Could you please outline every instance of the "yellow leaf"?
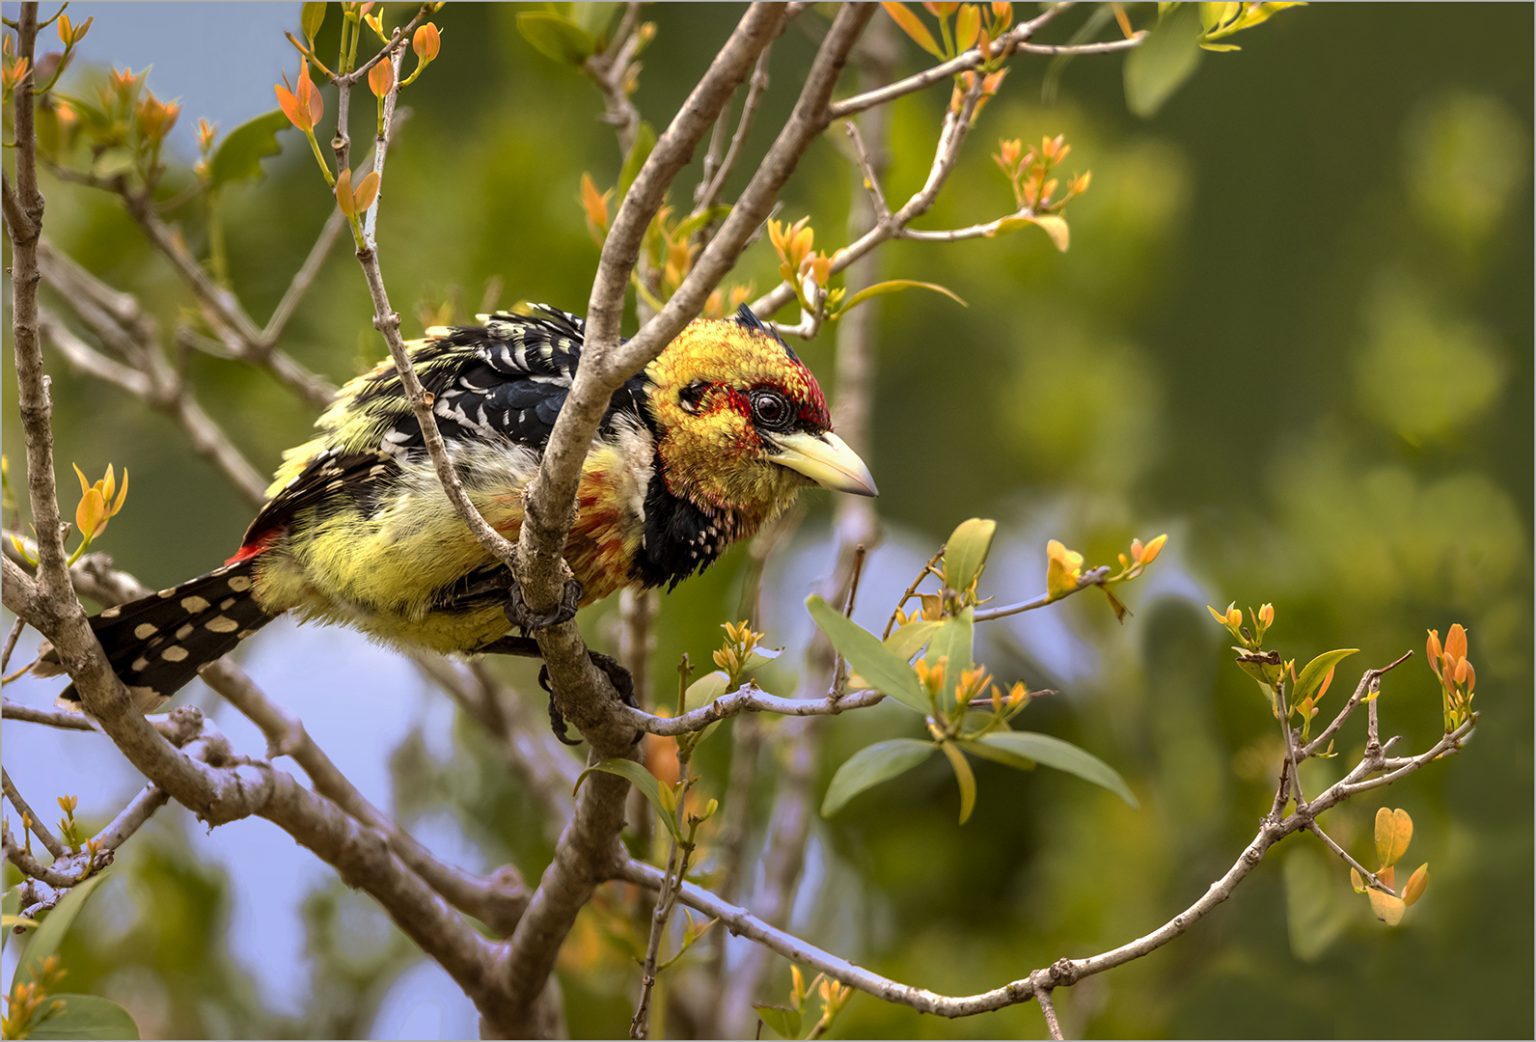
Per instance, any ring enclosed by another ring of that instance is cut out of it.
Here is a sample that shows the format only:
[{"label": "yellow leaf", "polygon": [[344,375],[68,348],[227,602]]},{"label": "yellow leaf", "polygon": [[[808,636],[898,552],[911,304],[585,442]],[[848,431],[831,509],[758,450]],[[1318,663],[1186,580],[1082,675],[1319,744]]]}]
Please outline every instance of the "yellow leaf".
[{"label": "yellow leaf", "polygon": [[889,17],[920,47],[935,57],[941,59],[947,57],[931,33],[922,23],[918,16],[903,3],[889,2],[882,2],[881,6]]},{"label": "yellow leaf", "polygon": [[1065,218],[1055,214],[1046,214],[1037,216],[1020,214],[1003,218],[997,223],[996,232],[1004,232],[1027,226],[1036,226],[1046,233],[1058,250],[1064,252],[1068,250],[1070,243],[1070,230]]},{"label": "yellow leaf", "polygon": [[1379,864],[1384,868],[1393,866],[1405,853],[1412,838],[1413,822],[1407,811],[1402,809],[1392,810],[1384,807],[1378,810],[1375,821],[1375,845]]},{"label": "yellow leaf", "polygon": [[87,490],[77,506],[75,517],[77,528],[83,538],[88,540],[94,536],[106,515],[106,505],[100,490],[93,486]]},{"label": "yellow leaf", "polygon": [[1414,872],[1402,890],[1402,896],[1405,906],[1411,906],[1421,898],[1427,886],[1427,863],[1420,865]]},{"label": "yellow leaf", "polygon": [[1371,889],[1367,894],[1373,911],[1377,918],[1390,926],[1397,926],[1401,921],[1407,908],[1403,898],[1396,897],[1379,890]]},{"label": "yellow leaf", "polygon": [[1356,893],[1365,893],[1368,889],[1363,878],[1357,869],[1350,867],[1350,872],[1351,886]]},{"label": "yellow leaf", "polygon": [[968,50],[975,44],[980,31],[980,13],[976,5],[967,3],[961,6],[955,23],[954,36],[957,48],[961,50]]},{"label": "yellow leaf", "polygon": [[1047,592],[1053,598],[1063,596],[1076,590],[1084,561],[1083,555],[1069,549],[1058,540],[1053,539],[1048,542]]}]

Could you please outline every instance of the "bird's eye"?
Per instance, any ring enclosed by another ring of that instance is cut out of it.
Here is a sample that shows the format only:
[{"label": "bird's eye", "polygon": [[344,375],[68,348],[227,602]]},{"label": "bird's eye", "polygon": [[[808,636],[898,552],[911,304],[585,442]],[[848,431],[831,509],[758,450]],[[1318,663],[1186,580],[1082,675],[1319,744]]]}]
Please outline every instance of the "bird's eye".
[{"label": "bird's eye", "polygon": [[679,395],[679,402],[684,411],[691,413],[697,413],[701,407],[702,401],[708,389],[708,384],[703,381],[694,381],[683,388]]},{"label": "bird's eye", "polygon": [[796,416],[787,399],[777,390],[759,389],[752,392],[751,401],[753,419],[758,426],[765,429],[780,431],[788,429]]}]

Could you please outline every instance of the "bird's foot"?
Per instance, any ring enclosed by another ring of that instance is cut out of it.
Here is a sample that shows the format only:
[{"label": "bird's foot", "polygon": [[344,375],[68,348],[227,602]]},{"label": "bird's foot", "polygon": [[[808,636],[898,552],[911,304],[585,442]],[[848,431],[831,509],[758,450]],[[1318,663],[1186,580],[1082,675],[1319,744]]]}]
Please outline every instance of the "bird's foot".
[{"label": "bird's foot", "polygon": [[574,618],[584,596],[584,587],[573,577],[565,585],[560,602],[552,611],[541,613],[532,612],[525,600],[519,585],[515,581],[509,584],[507,591],[507,600],[503,610],[512,626],[525,634],[537,629],[552,627]]},{"label": "bird's foot", "polygon": [[[603,671],[619,695],[623,704],[637,709],[632,674],[613,657],[597,652],[589,651],[589,657],[593,664]],[[541,665],[538,680],[539,684],[549,695],[548,710],[552,730],[558,740],[567,745],[578,745],[581,741],[569,737],[567,724],[557,705],[555,694],[550,679],[547,665]],[[645,732],[637,731],[633,742],[639,742]]]}]

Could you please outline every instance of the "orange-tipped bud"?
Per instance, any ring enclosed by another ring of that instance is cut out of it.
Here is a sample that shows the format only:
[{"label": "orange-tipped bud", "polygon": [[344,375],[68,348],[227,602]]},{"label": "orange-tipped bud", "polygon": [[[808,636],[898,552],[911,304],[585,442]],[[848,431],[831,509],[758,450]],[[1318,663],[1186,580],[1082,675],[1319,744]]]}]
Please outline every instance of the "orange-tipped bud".
[{"label": "orange-tipped bud", "polygon": [[159,101],[153,94],[148,94],[138,108],[138,121],[142,133],[150,140],[161,140],[166,136],[177,120],[182,105],[172,102],[168,103]]},{"label": "orange-tipped bud", "polygon": [[1441,674],[1440,661],[1443,654],[1443,650],[1438,630],[1430,629],[1428,633],[1426,652],[1429,665],[1438,678]]},{"label": "orange-tipped bud", "polygon": [[205,118],[200,118],[197,127],[198,142],[200,151],[204,153],[209,152],[213,144],[217,131],[217,124],[210,124]]},{"label": "orange-tipped bud", "polygon": [[1272,603],[1265,603],[1260,608],[1258,614],[1259,621],[1267,628],[1273,625],[1275,613]]}]

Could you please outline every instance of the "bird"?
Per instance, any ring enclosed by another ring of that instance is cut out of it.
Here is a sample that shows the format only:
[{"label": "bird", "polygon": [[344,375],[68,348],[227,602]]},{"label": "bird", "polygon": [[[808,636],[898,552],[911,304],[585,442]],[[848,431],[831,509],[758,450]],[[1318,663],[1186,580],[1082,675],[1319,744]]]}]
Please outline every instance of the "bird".
[{"label": "bird", "polygon": [[[89,622],[110,663],[141,711],[154,710],[205,669],[280,615],[349,626],[386,645],[448,653],[537,655],[530,631],[562,620],[623,588],[673,588],[788,508],[806,486],[873,497],[878,489],[863,459],[833,432],[825,397],[814,375],[776,331],[743,305],[733,317],[693,319],[648,365],[613,393],[582,468],[572,525],[563,551],[574,577],[556,611],[541,616],[530,612],[510,571],[480,544],[447,499],[395,365],[387,360],[345,384],[316,421],[314,437],[285,453],[263,504],[234,554],[221,566],[173,587],[99,612]],[[406,347],[464,491],[493,528],[515,541],[522,523],[524,496],[574,382],[585,339],[585,321],[556,307],[535,304],[475,317],[476,324],[430,328]],[[599,663],[628,697],[628,676],[611,658],[593,653]],[[78,707],[79,694],[71,684],[60,701]],[[45,653],[39,672],[60,671]],[[551,720],[565,737],[551,697]]]}]

